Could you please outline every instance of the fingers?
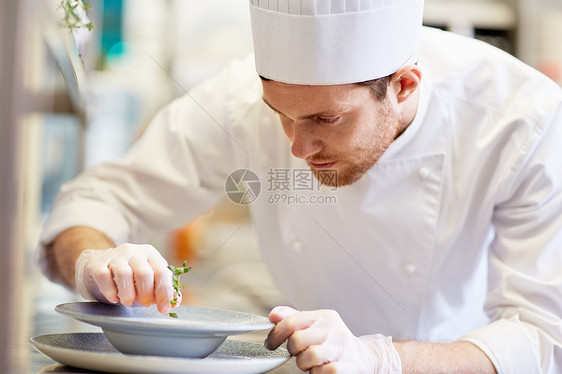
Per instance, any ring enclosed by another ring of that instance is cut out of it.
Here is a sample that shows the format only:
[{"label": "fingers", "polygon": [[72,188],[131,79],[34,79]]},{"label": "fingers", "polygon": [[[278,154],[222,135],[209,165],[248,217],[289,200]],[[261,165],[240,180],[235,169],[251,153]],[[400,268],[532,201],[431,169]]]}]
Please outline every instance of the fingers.
[{"label": "fingers", "polygon": [[[154,272],[154,301],[157,305],[159,311],[164,314],[169,312],[170,308],[171,308],[170,301],[173,297],[174,288],[173,287],[172,272],[167,267],[167,262],[162,257],[156,256],[152,256],[147,259]],[[181,302],[181,298],[177,303]]]},{"label": "fingers", "polygon": [[321,366],[335,362],[338,360],[339,356],[340,344],[332,344],[332,342],[326,341],[327,332],[323,329],[316,329],[313,331],[306,330],[306,338],[315,343],[310,344],[296,355],[296,363],[299,368],[304,371],[308,371],[315,367]]},{"label": "fingers", "polygon": [[272,323],[277,323],[284,319],[287,316],[299,313],[300,312],[290,307],[284,306],[276,306],[270,313],[268,317]]},{"label": "fingers", "polygon": [[[167,268],[167,262],[154,247],[147,245],[124,244],[107,250],[92,250],[84,251],[84,258],[77,261],[76,281],[77,287],[85,297],[113,303],[120,303],[126,306],[130,306],[139,304],[146,306],[156,303],[160,312],[167,313],[170,308],[170,301],[173,296],[172,272]],[[181,300],[181,295],[178,300],[178,305]]]},{"label": "fingers", "polygon": [[311,327],[304,330],[295,331],[292,335],[288,340],[287,345],[287,350],[292,354],[290,355],[296,356],[305,351],[311,346],[317,344],[322,344],[327,341],[328,334],[328,330],[321,328],[317,328]]},{"label": "fingers", "polygon": [[154,298],[154,272],[151,266],[143,256],[134,255],[129,259],[129,264],[132,269],[134,284],[136,293],[136,297],[140,304],[146,307],[152,305]]},{"label": "fingers", "polygon": [[[88,281],[88,278],[85,282],[90,285],[86,288],[94,288],[97,286],[100,294],[110,303],[118,303],[119,301],[117,287],[114,282],[112,273],[105,262],[91,257],[86,264],[86,270],[85,268],[86,277],[91,278],[93,282]],[[89,291],[88,294],[95,294],[96,292]]]},{"label": "fingers", "polygon": [[125,306],[132,306],[136,298],[136,295],[133,277],[133,270],[129,264],[128,258],[116,258],[112,260],[108,266],[112,273],[114,282],[117,288],[117,295],[121,304]]},{"label": "fingers", "polygon": [[305,329],[311,326],[315,322],[314,315],[309,312],[300,312],[288,307],[278,307],[273,309],[269,316],[270,320],[277,324],[270,332],[265,342],[266,349],[275,350],[295,333],[296,331]]},{"label": "fingers", "polygon": [[287,349],[296,359],[296,365],[302,370],[320,374],[324,373],[349,372],[359,373],[368,372],[363,370],[364,365],[363,361],[367,355],[361,351],[360,342],[347,327],[337,312],[330,310],[323,310],[299,312],[286,306],[273,309],[268,318],[277,324],[271,331],[266,340],[265,344],[268,349],[275,349],[285,341],[287,341]]},{"label": "fingers", "polygon": [[350,372],[349,370],[347,371],[340,368],[341,365],[338,365],[338,363],[333,362],[320,366],[312,367],[309,371],[310,374],[328,374],[343,373]]}]

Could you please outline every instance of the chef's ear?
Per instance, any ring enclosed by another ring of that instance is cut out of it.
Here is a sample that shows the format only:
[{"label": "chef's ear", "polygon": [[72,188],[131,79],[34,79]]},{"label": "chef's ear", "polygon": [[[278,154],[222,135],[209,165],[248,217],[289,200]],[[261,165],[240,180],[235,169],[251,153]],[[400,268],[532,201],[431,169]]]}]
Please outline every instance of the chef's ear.
[{"label": "chef's ear", "polygon": [[408,99],[419,87],[422,78],[421,71],[417,65],[409,65],[403,67],[395,73],[392,76],[390,84],[396,96],[396,99],[398,104],[402,103]]}]

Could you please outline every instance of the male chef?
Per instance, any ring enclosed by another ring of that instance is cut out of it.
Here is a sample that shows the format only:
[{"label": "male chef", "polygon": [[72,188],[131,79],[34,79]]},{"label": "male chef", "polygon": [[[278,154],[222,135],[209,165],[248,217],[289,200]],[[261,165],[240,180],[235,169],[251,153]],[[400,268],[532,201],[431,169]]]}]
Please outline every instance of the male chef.
[{"label": "male chef", "polygon": [[[49,278],[78,289],[85,298],[127,305],[156,305],[163,314],[169,310],[173,287],[166,261],[152,245],[142,244],[146,231],[177,228],[210,208],[224,196],[225,181],[236,170],[252,171],[262,183],[262,191],[250,205],[263,255],[291,307],[275,307],[268,316],[275,325],[265,343],[272,350],[285,342],[300,369],[314,373],[562,373],[562,91],[556,84],[509,55],[483,43],[438,30],[422,28],[423,0],[360,1],[356,0],[252,0],[250,6],[256,56],[234,63],[220,75],[164,108],[124,159],[92,168],[63,187],[44,230],[40,246],[41,264]],[[299,204],[281,204],[267,196],[266,183],[279,171],[312,173],[316,185]],[[335,204],[311,204],[333,196]]]}]

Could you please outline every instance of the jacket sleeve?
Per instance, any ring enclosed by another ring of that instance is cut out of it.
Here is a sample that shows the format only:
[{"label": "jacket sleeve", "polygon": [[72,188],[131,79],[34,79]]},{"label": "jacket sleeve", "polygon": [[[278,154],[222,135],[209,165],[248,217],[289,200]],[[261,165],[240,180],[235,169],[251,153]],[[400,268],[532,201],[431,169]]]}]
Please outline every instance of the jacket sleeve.
[{"label": "jacket sleeve", "polygon": [[157,114],[143,135],[123,159],[102,164],[84,172],[77,178],[63,186],[57,197],[52,211],[43,229],[36,254],[38,263],[43,272],[53,281],[63,283],[48,252],[48,246],[57,235],[66,229],[75,226],[87,226],[102,231],[116,243],[144,241],[148,232],[168,230],[181,226],[213,206],[224,194],[224,182],[236,164],[240,167],[241,144],[234,140],[229,122],[227,89],[229,74],[226,70],[222,75],[202,85],[183,97],[171,103]]},{"label": "jacket sleeve", "polygon": [[559,100],[555,110],[544,116],[544,121],[534,121],[537,125],[525,143],[521,145],[519,161],[508,172],[505,187],[494,211],[493,222],[496,233],[489,252],[488,296],[485,310],[492,319],[492,323],[462,338],[475,344],[488,355],[499,373],[521,374],[542,373],[562,373],[562,160],[562,148],[560,144],[562,137],[562,100]]}]

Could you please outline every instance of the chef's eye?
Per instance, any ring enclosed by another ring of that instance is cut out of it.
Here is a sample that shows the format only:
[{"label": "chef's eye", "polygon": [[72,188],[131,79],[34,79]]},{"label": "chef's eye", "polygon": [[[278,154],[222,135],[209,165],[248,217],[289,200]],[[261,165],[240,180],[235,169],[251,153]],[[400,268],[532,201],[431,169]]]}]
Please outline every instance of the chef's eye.
[{"label": "chef's eye", "polygon": [[327,123],[331,124],[337,122],[337,120],[341,117],[337,116],[335,117],[319,117],[318,116],[317,121],[323,123]]}]

